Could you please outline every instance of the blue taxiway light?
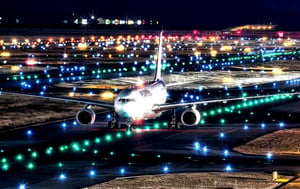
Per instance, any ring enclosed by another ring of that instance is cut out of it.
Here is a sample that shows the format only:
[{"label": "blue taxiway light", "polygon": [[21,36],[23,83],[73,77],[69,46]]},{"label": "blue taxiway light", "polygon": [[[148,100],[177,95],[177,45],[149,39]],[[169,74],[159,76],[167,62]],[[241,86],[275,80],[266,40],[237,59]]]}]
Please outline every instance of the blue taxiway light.
[{"label": "blue taxiway light", "polygon": [[201,146],[199,142],[195,142],[194,145],[194,149],[198,151],[198,149],[199,151]]},{"label": "blue taxiway light", "polygon": [[59,176],[59,180],[62,181],[66,180],[67,177],[66,176],[64,173],[61,173]]},{"label": "blue taxiway light", "polygon": [[169,171],[169,167],[168,166],[164,166],[163,168],[163,172],[166,173],[170,172]]},{"label": "blue taxiway light", "polygon": [[224,138],[225,136],[226,135],[222,132],[219,134],[220,138]]},{"label": "blue taxiway light", "polygon": [[285,124],[282,122],[280,122],[279,125],[280,128],[284,127]]},{"label": "blue taxiway light", "polygon": [[225,168],[225,171],[229,172],[233,170],[232,169],[231,165],[227,165]]},{"label": "blue taxiway light", "polygon": [[30,136],[32,135],[32,130],[27,130],[26,134]]},{"label": "blue taxiway light", "polygon": [[90,177],[94,177],[96,174],[95,170],[90,170],[89,175]]},{"label": "blue taxiway light", "polygon": [[119,172],[121,175],[124,175],[126,172],[124,168],[121,168]]},{"label": "blue taxiway light", "polygon": [[267,158],[267,159],[271,159],[273,155],[271,154],[273,153],[269,152],[266,154]]},{"label": "blue taxiway light", "polygon": [[224,155],[226,158],[229,154],[229,151],[226,149],[226,151],[225,149],[223,153]]},{"label": "blue taxiway light", "polygon": [[18,188],[19,189],[26,189],[26,184],[20,184]]}]

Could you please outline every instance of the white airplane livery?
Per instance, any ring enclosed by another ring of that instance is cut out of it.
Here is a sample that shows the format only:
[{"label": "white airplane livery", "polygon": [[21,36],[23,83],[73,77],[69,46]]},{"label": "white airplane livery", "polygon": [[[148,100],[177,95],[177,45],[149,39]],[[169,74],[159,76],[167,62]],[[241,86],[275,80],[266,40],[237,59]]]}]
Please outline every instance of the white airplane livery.
[{"label": "white airplane livery", "polygon": [[[87,99],[76,99],[64,97],[54,97],[25,94],[20,94],[25,96],[31,96],[64,101],[81,103],[86,105],[83,109],[79,110],[76,116],[77,122],[81,125],[92,125],[95,121],[96,115],[92,108],[93,105],[98,106],[105,107],[112,110],[112,117],[108,124],[108,128],[120,128],[120,122],[124,122],[128,129],[131,129],[132,124],[137,120],[153,119],[159,117],[162,112],[180,107],[187,107],[181,114],[181,122],[174,122],[174,115],[169,123],[169,128],[179,128],[181,124],[188,126],[193,126],[198,124],[201,118],[200,113],[197,109],[197,105],[204,105],[210,103],[233,101],[269,97],[277,95],[287,95],[300,94],[298,93],[293,93],[279,94],[254,96],[207,100],[202,100],[194,102],[176,103],[166,103],[167,97],[167,86],[162,79],[161,74],[162,46],[163,44],[163,33],[161,32],[159,37],[158,56],[157,54],[156,68],[153,81],[144,82],[144,83],[121,91],[116,97],[113,103],[110,104],[99,101],[95,101]],[[8,92],[0,91],[0,94],[19,94],[19,93]]]}]

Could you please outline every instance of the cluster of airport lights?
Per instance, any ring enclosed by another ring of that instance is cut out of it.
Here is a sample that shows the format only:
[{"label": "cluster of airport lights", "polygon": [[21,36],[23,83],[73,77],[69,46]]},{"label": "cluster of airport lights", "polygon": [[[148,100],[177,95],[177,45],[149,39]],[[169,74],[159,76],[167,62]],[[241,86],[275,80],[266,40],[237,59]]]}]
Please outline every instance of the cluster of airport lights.
[{"label": "cluster of airport lights", "polygon": [[[10,165],[14,163],[21,163],[26,161],[25,165],[26,169],[31,170],[35,169],[37,165],[36,162],[39,156],[44,156],[50,157],[55,154],[62,153],[86,153],[93,154],[96,156],[100,153],[100,149],[98,147],[101,143],[105,142],[109,143],[115,140],[120,139],[125,136],[130,136],[133,134],[130,132],[122,133],[118,132],[114,135],[108,134],[102,137],[95,137],[94,140],[87,139],[80,141],[74,141],[69,144],[62,145],[56,146],[51,146],[47,147],[44,151],[44,155],[41,151],[37,151],[29,147],[26,151],[27,155],[20,153],[15,154],[14,158],[9,159],[3,156],[5,154],[5,150],[1,149],[1,169],[4,171],[9,171]],[[290,99],[293,97],[290,95],[277,95],[277,96],[244,102],[235,106],[224,107],[224,109],[212,110],[208,113],[203,111],[202,116],[213,116],[217,114],[221,114],[223,111],[226,112],[234,113],[233,110],[238,109],[249,107],[263,103],[267,103],[272,102],[278,100],[283,100]],[[201,151],[205,156],[210,149],[206,146],[201,146],[199,142],[194,142],[194,150],[198,152]],[[167,126],[167,123],[155,123],[153,127],[156,129]],[[226,159],[229,155],[228,149],[223,150],[223,155]],[[58,168],[62,169],[64,166],[62,161],[57,163]],[[29,136],[35,135],[30,129],[25,133]],[[90,172],[90,176],[94,176],[96,172],[94,168]],[[223,140],[225,134],[221,132],[218,137]],[[270,160],[272,157],[272,153],[268,152],[266,156]],[[169,172],[169,168],[164,165],[163,172]],[[232,168],[227,165],[225,169],[226,171],[230,171]],[[284,128],[284,122],[279,123],[280,128]],[[122,173],[121,175],[125,174],[125,169],[121,168],[120,172]],[[116,155],[113,151],[108,154],[111,156]],[[266,125],[263,122],[260,127],[265,128]],[[63,123],[62,127],[66,127],[68,123]],[[152,127],[148,126],[144,130],[148,130]],[[131,153],[130,156],[135,157],[135,153]],[[141,132],[141,130],[137,130],[137,133]],[[159,158],[162,156],[158,155],[156,156]],[[76,125],[75,121],[72,126]],[[60,179],[66,179],[65,177]],[[95,165],[95,163],[92,164]]]},{"label": "cluster of airport lights", "polygon": [[[97,40],[95,37],[90,39],[83,38],[75,40],[76,39],[64,40],[63,38],[58,41],[51,39],[44,41],[39,39],[33,42],[25,41],[23,44],[13,39],[11,43],[6,43],[2,42],[2,47],[4,50],[8,48],[16,49],[15,44],[19,49],[24,45],[40,46],[50,48],[62,48],[60,49],[65,52],[65,48],[71,46],[70,48],[74,51],[83,51],[83,57],[89,57],[84,52],[89,51],[93,52],[96,48],[97,52],[90,57],[94,58],[103,56],[102,51],[109,49],[109,51],[115,51],[121,53],[116,57],[120,57],[124,56],[128,58],[133,58],[135,59],[141,55],[136,54],[138,49],[142,49],[146,51],[154,49],[153,43],[157,43],[157,36],[150,36],[147,37],[143,36],[130,37],[120,37],[115,38],[111,36],[106,38],[102,36]],[[169,71],[176,70],[176,67],[181,67],[190,64],[205,64],[200,68],[203,70],[210,70],[214,67],[222,67],[238,63],[243,63],[243,61],[254,61],[258,59],[275,58],[281,59],[281,56],[298,56],[299,51],[291,51],[286,52],[282,49],[276,47],[271,51],[263,50],[266,48],[261,48],[262,50],[249,53],[240,52],[236,53],[231,51],[220,53],[220,58],[214,56],[217,54],[205,53],[199,53],[196,48],[191,48],[191,52],[195,54],[189,54],[190,61],[180,57],[171,55],[174,60],[174,63],[168,63]],[[169,51],[184,50],[183,46],[188,46],[185,44],[180,44],[181,42],[176,35],[175,37],[166,37],[166,41],[173,40],[174,45],[173,46],[169,44],[165,49],[169,54],[174,54]],[[97,70],[92,72],[95,74],[126,71],[128,70],[112,69]],[[1,53],[2,57],[10,56],[9,52],[5,51]],[[30,64],[43,63],[35,61],[31,57],[29,62]],[[63,52],[63,59],[68,59],[68,54]],[[151,60],[155,59],[155,55],[150,55],[149,59]],[[139,71],[142,73],[148,70],[147,68]],[[78,58],[78,55],[75,53],[73,58]],[[112,54],[109,52],[108,57],[112,58]],[[186,39],[184,38],[182,42],[184,43]],[[195,44],[200,44],[196,40]],[[127,55],[123,54],[126,50]],[[46,49],[42,48],[42,52]],[[210,42],[215,44],[215,41]],[[122,64],[123,60],[119,63]]]},{"label": "cluster of airport lights", "polygon": [[[202,117],[207,117],[216,115],[224,113],[234,113],[235,109],[239,114],[240,109],[254,106],[262,103],[266,103],[278,100],[282,100],[290,98],[290,96],[287,97],[283,96],[277,96],[263,99],[244,102],[235,106],[225,107],[222,109],[211,110],[206,112],[202,112]],[[4,157],[1,158],[1,167],[3,171],[9,171],[10,166],[10,162],[16,161],[21,162],[27,161],[25,167],[29,170],[35,169],[37,165],[35,162],[41,153],[36,151],[29,148],[28,151],[29,155],[24,155],[20,153],[15,155],[15,159],[8,159]],[[50,146],[45,150],[45,154],[49,156],[58,152],[61,153],[71,152],[78,153],[85,153],[89,151],[89,147],[92,142],[88,139],[81,142],[73,142],[68,145],[62,145],[57,148]],[[74,73],[78,72],[80,76],[78,76],[77,80],[81,80],[81,76],[89,75],[85,73],[87,67],[74,67],[70,68],[62,66],[60,68],[61,72],[59,76],[62,82],[65,78],[64,73],[70,72],[70,75],[77,75]],[[235,61],[239,62],[243,59],[249,59],[253,60],[262,58],[254,55],[250,56],[246,55],[245,57],[238,57],[219,60],[218,58],[214,60],[210,59],[209,61],[221,62],[228,61],[230,62]],[[39,75],[26,75],[21,72],[19,78],[22,82],[21,85],[30,88],[30,84],[23,81],[27,79],[29,80],[36,79],[36,83],[39,84]],[[297,55],[298,51],[292,52],[270,52],[268,56],[268,54],[263,54],[264,58],[282,58],[279,56],[286,55]],[[97,145],[104,140],[108,142],[112,142],[113,138],[119,139],[123,137],[123,133],[117,133],[116,136],[108,135],[101,139],[100,137],[94,139],[94,144]],[[125,67],[123,70],[112,69],[102,70],[92,70],[90,75],[97,75],[97,79],[99,76],[99,74],[103,74],[113,72],[118,72],[127,71]],[[208,153],[208,147],[206,146],[200,147],[200,144],[195,146],[196,151],[201,151],[204,153]],[[193,60],[198,61],[204,59],[197,56],[190,56],[191,61],[187,64],[194,64]],[[43,71],[47,79],[48,77],[50,84],[53,80],[51,79],[52,75],[47,73],[47,69]],[[68,176],[64,173],[59,174],[59,180],[66,180]],[[95,169],[91,169],[88,174],[93,177],[97,173]],[[163,166],[163,172],[169,172],[171,169],[167,166]],[[93,154],[97,155],[100,151],[97,149],[90,149]],[[232,168],[230,165],[226,165],[225,170],[231,172]],[[120,168],[120,174],[122,175],[126,173],[125,168]],[[223,153],[226,157],[229,155],[229,151],[226,148]],[[58,162],[57,165],[60,168],[64,167],[63,162]],[[270,152],[266,155],[269,159],[272,158],[272,154]],[[18,77],[14,78],[9,78],[6,80],[18,80]],[[75,76],[73,77],[69,76],[70,80],[76,80]],[[43,84],[42,88],[44,92],[47,87]],[[221,119],[219,123],[225,123],[225,119]],[[181,65],[177,64],[179,66],[186,66],[183,61]],[[31,135],[33,134],[30,130],[26,134]],[[180,58],[176,59],[176,61],[180,63]],[[220,134],[220,137],[223,139],[224,135]],[[109,154],[114,156],[114,151]],[[148,61],[144,65],[150,65]],[[159,127],[157,124],[153,127],[157,128]],[[280,127],[284,125],[283,123],[280,123]],[[201,124],[205,123],[204,118]],[[133,67],[131,71],[136,71]],[[126,135],[130,136],[130,133],[126,133]],[[133,157],[134,157],[134,154],[129,154]],[[214,66],[218,66],[216,62]],[[166,126],[165,122],[162,126]],[[266,126],[262,123],[262,127]],[[145,66],[144,71],[147,71]],[[167,66],[171,66],[169,63]],[[160,155],[156,156],[160,158]]]},{"label": "cluster of airport lights", "polygon": [[[50,70],[50,66],[47,66],[41,74],[24,74],[21,70],[17,75],[9,76],[5,79],[8,81],[16,81],[20,80],[20,84],[23,89],[31,89],[33,85],[37,86],[38,85],[42,85],[42,89],[41,94],[44,94],[45,88],[47,88],[46,84],[53,84],[54,80],[56,80],[55,82],[71,81],[75,81],[82,80],[87,77],[100,79],[98,78],[104,77],[105,74],[119,73],[118,76],[120,77],[123,75],[122,72],[132,72],[142,74],[150,69],[151,70],[155,69],[155,64],[150,64],[155,61],[146,61],[144,65],[139,65],[139,68],[135,68],[138,62],[134,62],[134,64],[131,68],[127,68],[125,65],[120,68],[95,69],[91,70],[85,66],[77,66],[69,67],[62,65],[59,68],[59,73],[54,73]],[[164,61],[163,66],[164,71],[167,69],[171,71],[174,69],[171,66],[171,64]],[[214,68],[218,64],[212,65],[214,64],[203,64],[201,68],[206,68],[210,70]],[[192,65],[194,64],[190,62],[188,65],[183,64],[180,66],[182,72],[186,66]],[[230,65],[233,65],[233,62],[231,62]],[[173,64],[176,66],[177,63]],[[286,53],[291,53],[290,51]],[[282,58],[285,59],[286,57]]]}]

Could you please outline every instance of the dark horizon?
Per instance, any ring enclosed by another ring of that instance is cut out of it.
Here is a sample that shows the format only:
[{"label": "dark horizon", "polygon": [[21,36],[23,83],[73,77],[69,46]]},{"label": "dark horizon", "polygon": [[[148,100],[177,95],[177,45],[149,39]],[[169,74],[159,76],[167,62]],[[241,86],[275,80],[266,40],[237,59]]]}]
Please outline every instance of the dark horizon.
[{"label": "dark horizon", "polygon": [[288,0],[283,2],[279,0],[254,0],[248,3],[236,0],[225,1],[215,0],[201,2],[195,0],[191,0],[178,3],[171,1],[160,2],[156,0],[145,2],[141,2],[136,0],[128,1],[106,1],[102,2],[94,0],[78,1],[80,0],[66,0],[62,2],[58,0],[46,1],[30,0],[32,1],[22,1],[12,0],[5,3],[6,6],[0,6],[0,17],[2,17],[2,23],[8,22],[15,23],[17,18],[20,25],[53,26],[57,26],[61,24],[63,20],[72,20],[73,17],[82,17],[87,18],[94,14],[95,17],[122,18],[126,17],[133,18],[139,18],[149,20],[158,20],[163,28],[182,29],[219,30],[247,24],[272,24],[277,25],[279,30],[300,30],[300,24],[297,22],[300,17],[300,2],[296,0]]}]

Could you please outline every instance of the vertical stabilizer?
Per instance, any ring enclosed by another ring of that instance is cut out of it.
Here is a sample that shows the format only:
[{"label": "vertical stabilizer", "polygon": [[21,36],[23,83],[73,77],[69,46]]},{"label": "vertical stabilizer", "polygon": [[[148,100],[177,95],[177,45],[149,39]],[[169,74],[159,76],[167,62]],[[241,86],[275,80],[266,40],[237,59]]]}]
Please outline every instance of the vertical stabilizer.
[{"label": "vertical stabilizer", "polygon": [[161,78],[161,67],[162,51],[163,36],[163,32],[160,32],[159,40],[158,53],[157,57],[156,68],[155,72],[154,81],[160,80]]}]

